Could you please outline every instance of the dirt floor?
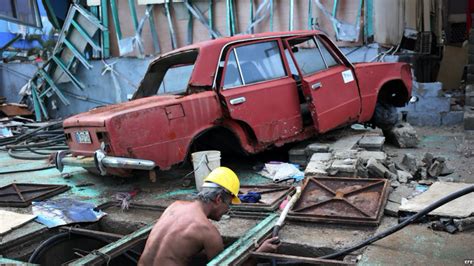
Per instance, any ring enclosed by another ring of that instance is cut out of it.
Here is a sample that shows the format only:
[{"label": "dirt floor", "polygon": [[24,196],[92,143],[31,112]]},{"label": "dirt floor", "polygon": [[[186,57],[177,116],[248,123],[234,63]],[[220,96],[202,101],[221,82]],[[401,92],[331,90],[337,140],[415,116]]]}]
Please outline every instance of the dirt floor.
[{"label": "dirt floor", "polygon": [[[127,192],[138,189],[138,195],[131,201],[138,206],[131,206],[129,210],[122,210],[117,207],[108,207],[103,210],[108,213],[94,228],[104,231],[120,234],[128,234],[147,224],[153,223],[159,216],[164,208],[177,199],[191,200],[196,193],[193,182],[190,164],[186,164],[174,170],[158,173],[158,181],[152,184],[146,175],[128,179],[94,176],[80,168],[66,167],[66,175],[60,173],[55,169],[35,172],[4,175],[0,179],[0,187],[15,182],[66,184],[72,189],[53,198],[67,197],[100,205],[115,201],[117,192]],[[472,246],[465,243],[474,243],[474,230],[451,235],[445,232],[436,232],[427,228],[427,224],[409,225],[406,229],[363,249],[352,253],[352,258],[360,258],[362,264],[413,264],[419,262],[416,258],[422,258],[423,264],[462,264],[465,259],[474,259]],[[288,222],[281,232],[282,252],[316,257],[344,248],[349,247],[370,237],[384,228],[396,224],[396,218],[385,217],[380,227],[362,227],[304,222]],[[461,126],[445,128],[416,128],[420,141],[419,147],[414,149],[401,149],[389,144],[384,145],[384,150],[394,162],[400,162],[404,154],[411,153],[420,160],[427,151],[436,156],[446,156],[448,165],[456,171],[452,175],[442,177],[443,181],[474,183],[474,138],[464,132]],[[58,231],[35,222],[31,222],[0,237],[0,254],[12,259],[25,259],[41,241]],[[222,164],[236,170],[243,185],[267,184],[271,181],[256,173],[266,161],[288,161],[288,151],[297,144],[269,151],[259,155],[247,157],[223,155]],[[215,223],[226,243],[230,243],[258,224],[268,213],[251,217],[236,216],[232,214]],[[35,166],[42,163],[12,159],[3,151],[0,155],[0,166],[2,170],[23,169]],[[324,135],[313,140],[319,142],[330,142],[355,133],[353,129],[347,128]],[[24,213],[31,213],[31,208],[11,208],[1,207],[1,209]],[[142,209],[141,205],[154,207]]]}]

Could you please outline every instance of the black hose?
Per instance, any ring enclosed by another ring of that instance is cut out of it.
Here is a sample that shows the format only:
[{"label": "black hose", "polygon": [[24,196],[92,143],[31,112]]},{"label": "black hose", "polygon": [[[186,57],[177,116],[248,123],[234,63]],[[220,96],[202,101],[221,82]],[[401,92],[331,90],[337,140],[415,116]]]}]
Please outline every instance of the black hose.
[{"label": "black hose", "polygon": [[51,166],[53,165],[49,166],[45,166],[36,168],[22,169],[18,170],[6,171],[0,172],[0,175],[6,174],[10,174],[19,173],[28,172],[44,170],[55,168],[55,166]]},{"label": "black hose", "polygon": [[443,205],[453,200],[470,193],[474,192],[474,185],[470,186],[450,194],[446,196],[431,204],[419,212],[411,216],[401,223],[388,229],[383,232],[368,239],[352,247],[330,254],[318,258],[325,259],[332,259],[346,254],[359,249],[363,247],[379,240],[398,231],[406,226],[412,222],[415,221],[433,210],[438,208]]}]

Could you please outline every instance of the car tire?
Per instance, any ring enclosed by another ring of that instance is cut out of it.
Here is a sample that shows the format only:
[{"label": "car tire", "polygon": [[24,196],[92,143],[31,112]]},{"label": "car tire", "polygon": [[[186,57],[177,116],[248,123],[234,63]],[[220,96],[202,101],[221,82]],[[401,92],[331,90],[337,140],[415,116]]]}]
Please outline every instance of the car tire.
[{"label": "car tire", "polygon": [[390,104],[378,102],[375,108],[374,114],[372,120],[374,125],[385,131],[385,130],[389,130],[395,126],[396,123],[397,125],[398,119],[398,114],[395,106],[394,106]]}]

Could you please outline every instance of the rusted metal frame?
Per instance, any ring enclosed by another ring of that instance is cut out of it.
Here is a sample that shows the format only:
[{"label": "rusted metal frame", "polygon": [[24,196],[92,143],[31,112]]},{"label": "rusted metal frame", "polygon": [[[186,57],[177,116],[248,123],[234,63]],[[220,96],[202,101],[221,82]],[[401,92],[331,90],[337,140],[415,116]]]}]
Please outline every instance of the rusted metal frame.
[{"label": "rusted metal frame", "polygon": [[243,257],[244,254],[249,252],[249,251],[254,245],[254,241],[259,240],[266,236],[272,229],[274,224],[278,219],[279,216],[275,213],[272,213],[254,227],[249,230],[241,237],[215,257],[207,264],[208,266],[223,265],[230,265],[236,260]]},{"label": "rusted metal frame", "polygon": [[147,10],[149,13],[149,18],[148,16],[150,27],[150,29],[152,37],[155,53],[161,53],[161,47],[160,47],[158,34],[156,28],[154,17],[154,7],[151,5],[147,5]]},{"label": "rusted metal frame", "polygon": [[70,263],[69,265],[100,265],[107,262],[112,259],[127,251],[146,239],[153,228],[154,224],[152,224],[143,227],[140,229],[126,236],[99,249],[94,251],[87,255]]},{"label": "rusted metal frame", "polygon": [[251,251],[250,253],[251,257],[265,259],[271,259],[271,260],[275,259],[285,261],[290,261],[293,263],[303,263],[307,264],[326,265],[356,265],[355,263],[351,263],[342,261],[334,260],[306,257],[289,255],[273,253],[257,252]]},{"label": "rusted metal frame", "polygon": [[297,209],[292,210],[292,212],[300,212],[306,210],[323,205],[329,202],[333,201],[333,199],[329,199],[313,204]]},{"label": "rusted metal frame", "polygon": [[[213,29],[212,24],[213,24],[212,19],[212,13],[213,12],[209,13],[209,17],[207,20],[206,18],[202,12],[195,6],[187,0],[185,0],[184,4],[191,14],[205,27],[209,32],[212,38],[217,38],[222,36],[222,34],[218,31]],[[211,6],[208,8],[212,8],[212,0],[210,0]]]},{"label": "rusted metal frame", "polygon": [[[70,104],[66,97],[63,94],[50,77],[43,69],[39,69],[39,73],[49,85],[51,90],[55,92],[58,96],[59,99],[67,106]],[[41,98],[42,98],[49,93],[50,90],[46,89],[46,90],[42,92],[39,96]]]},{"label": "rusted metal frame", "polygon": [[[29,206],[31,201],[44,199],[50,197],[48,196],[56,195],[63,192],[71,188],[66,185],[46,185],[47,186],[45,189],[45,185],[39,184],[12,183],[14,184],[11,184],[12,188],[17,192],[15,193],[8,193],[0,194],[0,198],[4,196],[18,195],[21,201],[6,201],[8,200],[2,201],[0,199],[0,206],[21,207],[25,207]],[[50,190],[45,193],[36,196],[31,198],[25,199],[22,193],[26,192],[40,192],[45,190]],[[38,186],[39,188],[35,191],[33,189],[29,189],[24,191],[16,185],[27,185]],[[2,188],[9,187],[7,186],[3,186]]]},{"label": "rusted metal frame", "polygon": [[17,192],[6,193],[2,193],[0,194],[0,198],[5,196],[14,195],[19,195],[20,199],[21,198],[24,202],[25,200],[22,195],[24,193],[35,192],[39,192],[56,188],[56,186],[49,186],[40,188],[36,188],[23,190],[19,190],[19,188],[15,185],[17,184],[12,184],[12,186],[15,190]]},{"label": "rusted metal frame", "polygon": [[170,6],[169,1],[171,0],[165,0],[164,7],[165,7],[165,11],[168,24],[168,28],[169,30],[172,48],[172,49],[176,49],[177,47],[177,41],[173,23],[172,20],[170,9]]},{"label": "rusted metal frame", "polygon": [[348,196],[360,191],[365,190],[374,186],[382,185],[383,187],[384,182],[385,181],[381,180],[377,182],[375,182],[373,183],[362,187],[351,191],[344,194],[346,196]]},{"label": "rusted metal frame", "polygon": [[23,202],[24,202],[26,201],[23,196],[21,192],[17,186],[15,185],[17,184],[12,184],[12,186],[16,192],[16,193]]}]

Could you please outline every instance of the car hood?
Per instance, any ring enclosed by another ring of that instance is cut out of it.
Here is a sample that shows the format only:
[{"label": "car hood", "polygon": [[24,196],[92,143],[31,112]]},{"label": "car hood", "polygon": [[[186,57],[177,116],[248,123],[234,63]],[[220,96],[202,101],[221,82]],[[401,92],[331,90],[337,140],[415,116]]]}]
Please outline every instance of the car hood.
[{"label": "car hood", "polygon": [[159,96],[153,96],[116,104],[96,108],[86,112],[75,115],[66,119],[63,124],[64,128],[88,126],[100,127],[105,126],[106,121],[119,116],[130,113],[143,111],[147,109],[162,106],[166,106],[175,103],[177,99],[182,96],[176,95],[161,95]]}]

